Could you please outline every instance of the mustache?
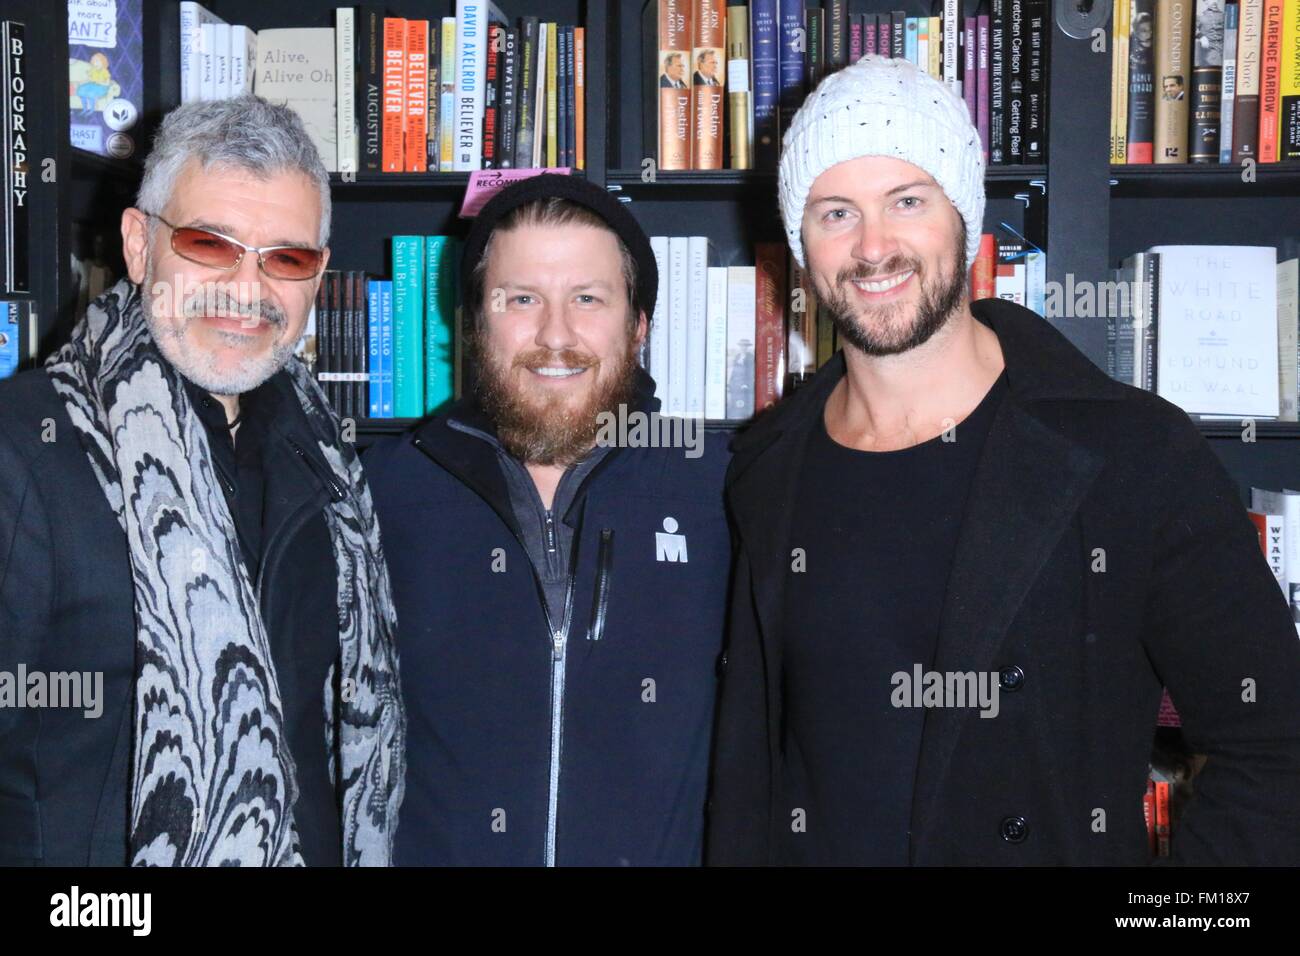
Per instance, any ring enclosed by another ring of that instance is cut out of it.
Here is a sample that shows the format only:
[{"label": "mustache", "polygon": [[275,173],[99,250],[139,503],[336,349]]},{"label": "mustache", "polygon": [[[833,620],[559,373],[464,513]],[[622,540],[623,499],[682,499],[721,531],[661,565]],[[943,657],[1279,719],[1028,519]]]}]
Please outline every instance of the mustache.
[{"label": "mustache", "polygon": [[182,316],[187,320],[207,315],[235,318],[243,317],[260,319],[277,328],[283,328],[287,323],[287,313],[273,302],[259,297],[249,302],[245,302],[219,286],[199,288],[184,300]]},{"label": "mustache", "polygon": [[919,261],[897,256],[874,268],[863,263],[857,262],[840,270],[837,276],[837,283],[843,283],[853,281],[865,281],[873,279],[879,276],[886,276],[909,270],[921,271]]},{"label": "mustache", "polygon": [[535,369],[541,367],[561,367],[577,369],[591,368],[599,365],[600,361],[592,354],[574,349],[567,349],[557,352],[546,349],[535,349],[516,355],[511,364],[511,368]]}]

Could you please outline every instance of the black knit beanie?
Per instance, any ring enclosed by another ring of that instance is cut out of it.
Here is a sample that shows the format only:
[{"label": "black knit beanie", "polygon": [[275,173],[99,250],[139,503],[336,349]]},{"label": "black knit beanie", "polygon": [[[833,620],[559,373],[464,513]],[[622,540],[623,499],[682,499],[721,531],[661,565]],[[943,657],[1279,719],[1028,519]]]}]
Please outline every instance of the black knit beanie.
[{"label": "black knit beanie", "polygon": [[535,200],[560,197],[589,209],[602,219],[627,248],[636,265],[637,277],[633,298],[637,308],[644,311],[648,322],[652,316],[657,295],[658,275],[655,259],[648,238],[632,214],[605,189],[581,177],[557,174],[540,174],[513,183],[500,191],[485,204],[475,218],[464,245],[461,266],[462,288],[467,288],[473,272],[480,261],[489,238],[499,221],[511,210]]}]

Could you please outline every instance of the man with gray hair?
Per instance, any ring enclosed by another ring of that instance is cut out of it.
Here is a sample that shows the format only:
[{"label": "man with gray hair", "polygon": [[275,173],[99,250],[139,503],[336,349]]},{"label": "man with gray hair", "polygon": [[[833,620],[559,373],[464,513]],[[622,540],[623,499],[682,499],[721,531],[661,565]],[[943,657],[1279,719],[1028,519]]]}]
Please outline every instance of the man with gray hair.
[{"label": "man with gray hair", "polygon": [[[29,685],[0,700],[0,864],[89,865],[387,865],[403,786],[404,717],[399,696],[392,600],[371,501],[356,455],[304,364],[294,354],[329,255],[330,182],[297,114],[253,96],[183,105],[164,118],[147,161],[136,207],[123,211],[121,226],[128,277],[94,301],[47,365],[0,384],[0,672],[25,671]],[[103,673],[103,716],[48,708],[30,685],[40,673],[90,670]]]}]

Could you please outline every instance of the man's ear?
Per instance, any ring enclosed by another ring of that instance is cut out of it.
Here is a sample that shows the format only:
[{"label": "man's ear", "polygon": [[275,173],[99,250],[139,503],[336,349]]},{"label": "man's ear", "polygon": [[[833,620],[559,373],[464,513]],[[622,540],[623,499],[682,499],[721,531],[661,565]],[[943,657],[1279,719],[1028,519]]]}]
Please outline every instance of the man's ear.
[{"label": "man's ear", "polygon": [[149,240],[148,216],[135,207],[129,207],[122,211],[121,230],[124,259],[130,279],[137,284],[142,284],[145,275]]},{"label": "man's ear", "polygon": [[635,336],[635,344],[639,347],[643,344],[648,333],[648,320],[645,310],[639,310]]}]

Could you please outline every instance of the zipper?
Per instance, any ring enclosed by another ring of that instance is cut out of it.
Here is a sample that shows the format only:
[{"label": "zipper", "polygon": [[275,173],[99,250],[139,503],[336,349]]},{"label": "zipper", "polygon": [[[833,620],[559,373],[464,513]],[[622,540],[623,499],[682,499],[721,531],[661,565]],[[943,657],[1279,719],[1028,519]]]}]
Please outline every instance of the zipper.
[{"label": "zipper", "polygon": [[594,641],[602,639],[608,603],[609,586],[612,567],[612,550],[614,530],[610,528],[603,528],[601,533],[597,564],[597,576],[588,635],[588,639]]},{"label": "zipper", "polygon": [[308,456],[301,446],[291,438],[285,436],[293,451],[328,488],[331,500],[335,502],[341,501],[346,496],[343,489],[333,474],[324,472],[312,458]]},{"label": "zipper", "polygon": [[[544,866],[555,867],[556,861],[559,783],[563,738],[563,709],[568,635],[571,625],[578,550],[580,534],[575,534],[571,551],[562,621],[557,628],[551,616],[542,582],[531,562],[528,562],[548,630],[548,642],[550,646],[550,682],[551,700],[550,755],[548,773],[547,818],[544,851]],[[411,443],[440,467],[446,468],[423,439],[416,435]],[[554,549],[555,545],[553,514],[547,509],[546,532],[548,549]],[[512,531],[522,550],[527,554],[527,548],[520,534]]]}]

